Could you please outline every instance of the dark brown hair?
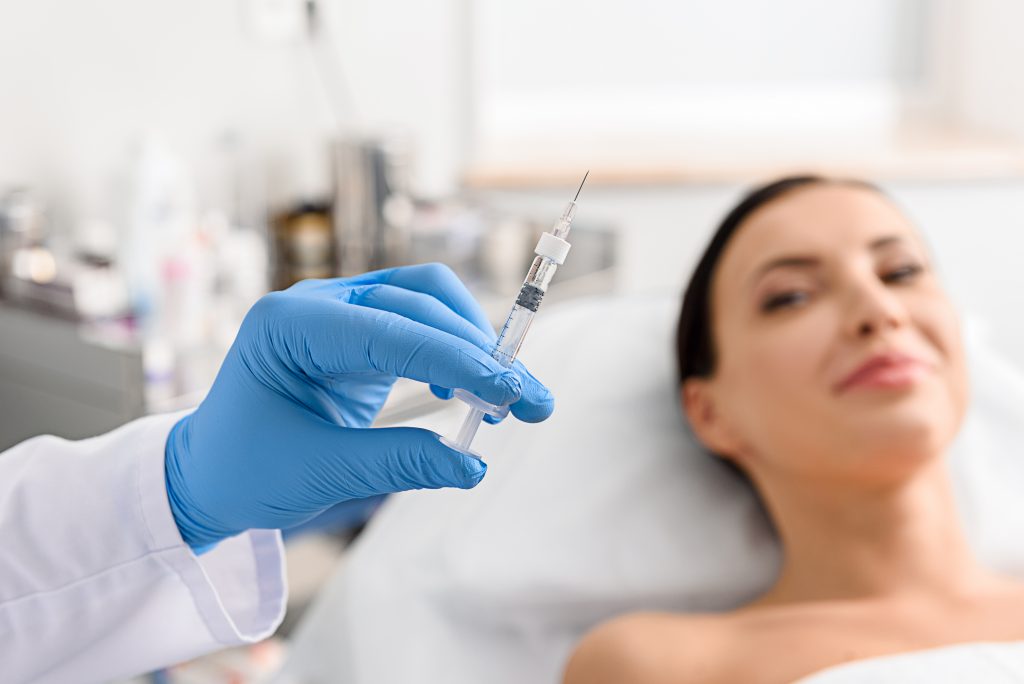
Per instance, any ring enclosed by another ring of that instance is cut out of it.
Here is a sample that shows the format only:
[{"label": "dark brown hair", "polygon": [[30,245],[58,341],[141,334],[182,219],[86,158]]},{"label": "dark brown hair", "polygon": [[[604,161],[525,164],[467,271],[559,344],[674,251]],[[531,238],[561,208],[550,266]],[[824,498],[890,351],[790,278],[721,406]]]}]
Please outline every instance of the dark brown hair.
[{"label": "dark brown hair", "polygon": [[834,183],[857,186],[881,192],[876,186],[860,180],[838,180],[816,175],[797,175],[782,178],[756,188],[749,192],[723,219],[698,263],[686,289],[677,328],[676,341],[679,380],[680,384],[690,377],[709,377],[715,372],[716,356],[712,329],[711,306],[710,298],[713,276],[724,249],[737,230],[755,210],[797,189],[813,185]]}]

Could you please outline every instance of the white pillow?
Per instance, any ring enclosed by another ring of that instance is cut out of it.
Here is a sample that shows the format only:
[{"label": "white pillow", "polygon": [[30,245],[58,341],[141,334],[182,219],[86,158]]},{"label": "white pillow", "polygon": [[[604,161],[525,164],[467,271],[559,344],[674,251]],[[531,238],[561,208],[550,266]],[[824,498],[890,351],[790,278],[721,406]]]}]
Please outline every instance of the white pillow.
[{"label": "white pillow", "polygon": [[[625,298],[586,300],[543,311],[525,346],[527,364],[554,392],[558,406],[552,419],[532,426],[509,420],[498,426],[482,426],[474,446],[490,464],[486,479],[473,491],[414,492],[393,497],[376,516],[297,634],[287,672],[307,681],[388,682],[556,682],[576,640],[593,625],[616,614],[641,609],[694,611],[725,610],[743,603],[770,585],[777,571],[780,555],[775,537],[750,487],[697,445],[686,430],[679,406],[673,346],[678,298]],[[950,457],[967,530],[982,557],[994,567],[1024,575],[1024,507],[1018,490],[1024,481],[1024,461],[1017,456],[1024,430],[1024,377],[990,353],[976,336],[967,335],[974,394],[971,413]],[[463,413],[457,407],[428,426],[450,434]]]}]

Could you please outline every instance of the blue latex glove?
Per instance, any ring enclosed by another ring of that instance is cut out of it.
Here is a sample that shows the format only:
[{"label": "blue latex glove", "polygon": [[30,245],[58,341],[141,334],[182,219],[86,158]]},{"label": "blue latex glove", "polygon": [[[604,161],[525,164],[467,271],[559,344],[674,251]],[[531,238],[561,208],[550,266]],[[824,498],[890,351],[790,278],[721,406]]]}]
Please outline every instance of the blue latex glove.
[{"label": "blue latex glove", "polygon": [[506,370],[488,355],[496,336],[479,306],[454,274],[441,264],[431,264],[378,271],[351,278],[307,281],[263,297],[247,315],[209,394],[196,410],[173,426],[165,450],[168,497],[173,514],[185,541],[196,550],[251,528],[288,528],[312,518],[337,502],[416,488],[473,487],[484,477],[485,463],[444,445],[435,433],[417,428],[369,428],[398,375],[433,384],[434,393],[446,395],[444,388],[463,388],[496,405],[511,404],[511,413],[530,423],[545,419],[553,411],[553,396],[522,365]]}]

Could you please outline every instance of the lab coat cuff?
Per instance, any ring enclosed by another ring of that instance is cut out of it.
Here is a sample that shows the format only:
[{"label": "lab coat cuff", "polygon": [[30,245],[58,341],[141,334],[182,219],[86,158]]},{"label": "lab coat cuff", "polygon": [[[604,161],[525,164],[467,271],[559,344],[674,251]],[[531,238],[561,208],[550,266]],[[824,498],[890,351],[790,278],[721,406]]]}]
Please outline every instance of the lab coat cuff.
[{"label": "lab coat cuff", "polygon": [[166,493],[165,444],[171,429],[188,411],[143,419],[152,427],[141,434],[138,482],[138,491],[150,547],[182,580],[193,597],[196,609],[215,640],[225,645],[256,642],[272,635],[284,617],[287,595],[283,546],[278,530],[252,530],[222,541],[214,548],[198,557],[185,543],[174,520]]}]

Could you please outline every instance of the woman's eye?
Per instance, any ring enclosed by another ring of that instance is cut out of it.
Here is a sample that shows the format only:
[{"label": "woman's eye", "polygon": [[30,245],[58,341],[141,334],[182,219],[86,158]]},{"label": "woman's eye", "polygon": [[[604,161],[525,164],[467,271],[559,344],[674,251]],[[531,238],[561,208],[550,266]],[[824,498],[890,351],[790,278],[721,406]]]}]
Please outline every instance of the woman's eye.
[{"label": "woman's eye", "polygon": [[908,281],[914,278],[923,271],[923,267],[918,264],[910,264],[888,272],[881,276],[883,282],[890,283],[895,283]]},{"label": "woman's eye", "polygon": [[787,308],[798,305],[807,299],[807,294],[800,291],[791,291],[774,295],[765,300],[761,307],[763,312],[771,312],[783,308]]}]

